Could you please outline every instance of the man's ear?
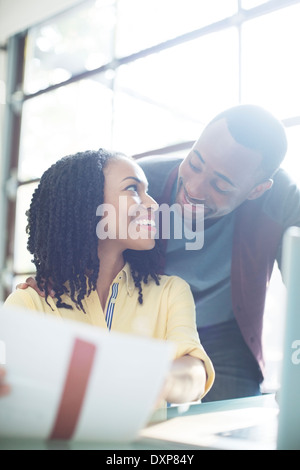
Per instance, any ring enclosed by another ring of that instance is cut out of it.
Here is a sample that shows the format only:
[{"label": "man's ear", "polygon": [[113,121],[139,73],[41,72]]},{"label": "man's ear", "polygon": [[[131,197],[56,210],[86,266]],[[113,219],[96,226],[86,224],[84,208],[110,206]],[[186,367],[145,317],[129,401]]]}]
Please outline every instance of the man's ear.
[{"label": "man's ear", "polygon": [[271,179],[269,179],[261,183],[254,187],[250,194],[248,195],[247,199],[249,200],[253,200],[258,198],[264,194],[267,190],[271,189],[271,188],[273,184],[273,180]]}]

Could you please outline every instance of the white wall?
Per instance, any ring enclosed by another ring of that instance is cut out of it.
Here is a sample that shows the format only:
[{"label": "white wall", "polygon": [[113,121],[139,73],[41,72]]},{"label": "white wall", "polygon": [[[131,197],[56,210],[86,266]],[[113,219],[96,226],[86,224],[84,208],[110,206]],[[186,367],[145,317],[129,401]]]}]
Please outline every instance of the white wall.
[{"label": "white wall", "polygon": [[85,0],[0,0],[0,43],[4,43],[8,37],[23,30],[28,27],[33,25],[66,9],[75,4],[80,3]]}]

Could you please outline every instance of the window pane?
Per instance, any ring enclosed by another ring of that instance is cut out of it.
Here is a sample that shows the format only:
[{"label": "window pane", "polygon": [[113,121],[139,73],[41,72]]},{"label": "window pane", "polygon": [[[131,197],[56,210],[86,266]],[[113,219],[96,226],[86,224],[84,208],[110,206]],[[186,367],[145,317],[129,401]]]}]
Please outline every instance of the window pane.
[{"label": "window pane", "polygon": [[175,143],[194,139],[202,130],[202,126],[198,123],[187,120],[178,114],[171,112],[167,109],[136,98],[127,93],[118,92],[115,97],[115,101],[114,136],[113,147],[129,155],[133,155],[159,148]]},{"label": "window pane", "polygon": [[300,32],[300,3],[279,11],[245,23],[242,30],[242,101],[260,103],[282,119],[300,114],[300,98],[299,89],[300,77],[299,54]]},{"label": "window pane", "polygon": [[171,49],[118,68],[115,90],[122,95],[122,100],[115,101],[115,118],[119,123],[113,134],[117,143],[121,142],[123,149],[130,153],[140,152],[160,146],[184,140],[197,139],[203,125],[218,112],[225,108],[238,103],[238,41],[236,29],[230,29],[219,33],[212,34]]},{"label": "window pane", "polygon": [[18,175],[19,181],[25,181],[29,179],[40,177],[43,172],[54,162],[65,155],[88,149],[96,149],[100,147],[108,148],[111,144],[112,104],[112,91],[103,84],[104,79],[98,75],[99,81],[95,75],[94,80],[85,80],[56,90],[25,102],[23,111],[21,140]]},{"label": "window pane", "polygon": [[113,39],[115,23],[115,10],[114,1],[98,1],[86,1],[78,7],[37,27],[30,29],[27,44],[24,89],[26,93],[33,93],[49,86],[63,81],[80,72],[97,68],[110,61],[113,56]]},{"label": "window pane", "polygon": [[37,186],[37,184],[27,184],[29,185],[19,186],[17,193],[16,218],[15,236],[14,249],[14,272],[35,272],[35,265],[31,262],[32,256],[27,250],[27,242],[28,238],[26,232],[27,221],[26,212],[29,208],[33,192]]},{"label": "window pane", "polygon": [[237,12],[238,0],[212,0],[206,1],[190,0],[119,0],[118,5],[118,14],[117,35],[116,52],[117,56],[125,56],[159,43],[178,36],[190,31],[196,30],[230,16]]},{"label": "window pane", "polygon": [[248,10],[261,5],[269,2],[271,0],[241,0],[241,7]]}]

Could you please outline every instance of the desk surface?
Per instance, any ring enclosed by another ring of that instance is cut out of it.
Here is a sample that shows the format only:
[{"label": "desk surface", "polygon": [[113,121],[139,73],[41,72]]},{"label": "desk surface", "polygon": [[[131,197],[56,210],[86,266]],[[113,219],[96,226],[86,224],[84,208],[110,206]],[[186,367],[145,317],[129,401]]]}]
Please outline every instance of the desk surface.
[{"label": "desk surface", "polygon": [[169,408],[166,413],[166,419],[152,424],[142,430],[138,438],[133,443],[93,443],[63,442],[49,442],[25,440],[0,439],[0,450],[48,450],[52,449],[71,450],[163,450],[171,450],[230,449],[276,449],[277,420],[278,408],[274,395],[265,395],[260,397],[252,397],[240,399],[175,407]]}]

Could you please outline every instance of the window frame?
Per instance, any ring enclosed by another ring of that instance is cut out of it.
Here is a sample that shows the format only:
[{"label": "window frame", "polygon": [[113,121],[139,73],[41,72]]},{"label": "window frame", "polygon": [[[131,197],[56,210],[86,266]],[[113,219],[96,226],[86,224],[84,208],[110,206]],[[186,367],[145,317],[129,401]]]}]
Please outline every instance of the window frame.
[{"label": "window frame", "polygon": [[[5,240],[2,240],[2,254],[1,267],[3,283],[1,298],[4,299],[10,291],[13,277],[21,275],[26,276],[34,272],[16,272],[12,269],[16,208],[16,194],[19,186],[39,181],[39,179],[30,179],[20,182],[16,177],[18,168],[22,114],[22,109],[25,102],[76,82],[87,79],[108,70],[117,70],[120,66],[134,62],[151,55],[213,33],[219,32],[229,28],[236,27],[238,31],[239,67],[239,89],[238,94],[240,103],[242,86],[241,65],[242,48],[241,39],[241,29],[243,24],[248,21],[273,12],[300,3],[300,0],[273,0],[248,10],[241,8],[241,0],[238,0],[238,11],[234,15],[198,29],[186,33],[127,56],[119,58],[114,57],[111,61],[95,69],[83,71],[60,83],[55,84],[31,94],[27,94],[22,91],[23,87],[24,74],[26,38],[30,28],[25,31],[10,38],[7,47],[8,64],[7,85],[7,96],[8,104],[6,108],[5,125],[5,136],[3,156],[5,164],[2,178],[5,189],[2,219],[4,224],[7,228]],[[165,155],[190,148],[193,142],[188,141],[158,149],[154,148],[133,156],[137,159],[146,155],[164,154]],[[282,122],[287,128],[300,124],[300,113],[299,116],[292,116]],[[68,10],[72,11],[75,5]]]}]

